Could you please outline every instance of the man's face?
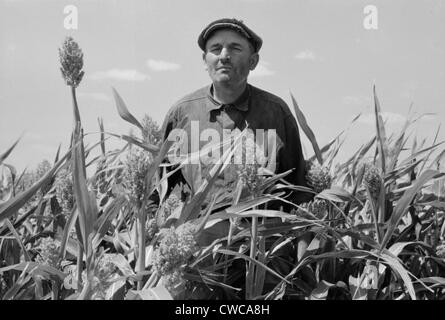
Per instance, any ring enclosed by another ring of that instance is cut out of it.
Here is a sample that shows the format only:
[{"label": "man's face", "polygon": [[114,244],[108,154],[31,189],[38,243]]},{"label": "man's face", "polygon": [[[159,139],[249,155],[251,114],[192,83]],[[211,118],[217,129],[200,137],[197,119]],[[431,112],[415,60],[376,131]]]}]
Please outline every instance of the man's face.
[{"label": "man's face", "polygon": [[206,41],[206,51],[203,55],[203,59],[210,77],[213,83],[217,83],[233,85],[237,85],[247,81],[248,73],[256,67],[259,58],[258,54],[254,52],[253,48],[246,38],[234,31],[227,29],[222,29],[214,32],[210,38]]}]

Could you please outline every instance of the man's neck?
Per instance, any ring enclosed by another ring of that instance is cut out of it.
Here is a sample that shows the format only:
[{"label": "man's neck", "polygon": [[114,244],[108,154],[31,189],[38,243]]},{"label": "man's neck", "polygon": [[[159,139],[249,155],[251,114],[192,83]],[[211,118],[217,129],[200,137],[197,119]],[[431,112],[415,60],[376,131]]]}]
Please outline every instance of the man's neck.
[{"label": "man's neck", "polygon": [[236,101],[242,94],[245,91],[247,84],[245,81],[243,84],[235,86],[217,84],[213,83],[213,98],[222,104],[230,104]]}]

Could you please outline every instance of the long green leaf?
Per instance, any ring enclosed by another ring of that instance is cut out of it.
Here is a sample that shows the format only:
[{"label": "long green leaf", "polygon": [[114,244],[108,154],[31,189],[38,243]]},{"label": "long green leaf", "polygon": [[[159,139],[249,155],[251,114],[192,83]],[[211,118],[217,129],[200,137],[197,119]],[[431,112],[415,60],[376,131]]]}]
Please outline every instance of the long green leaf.
[{"label": "long green leaf", "polygon": [[321,151],[317,142],[314,134],[312,130],[309,126],[303,113],[299,107],[292,93],[290,93],[294,108],[297,119],[303,131],[310,141],[314,150],[316,157],[321,166],[323,164],[323,160]]},{"label": "long green leaf", "polygon": [[32,275],[30,274],[33,270],[29,271],[29,263],[22,271],[20,275],[16,281],[13,284],[4,294],[2,298],[2,300],[12,300],[16,298],[16,295],[22,288],[31,279]]},{"label": "long green leaf", "polygon": [[410,120],[408,118],[405,122],[404,126],[399,134],[399,136],[396,141],[394,145],[394,149],[392,153],[390,163],[388,169],[390,171],[395,169],[400,153],[402,150],[407,140],[405,138],[405,134],[407,129],[410,124]]},{"label": "long green leaf", "polygon": [[24,270],[33,274],[34,275],[39,275],[49,280],[53,276],[57,277],[63,280],[67,275],[51,266],[36,263],[36,262],[29,261],[27,262],[23,262],[18,264],[12,265],[6,267],[0,268],[0,273],[11,270],[15,270],[22,271]]},{"label": "long green leaf", "polygon": [[445,155],[445,150],[441,151],[443,152],[440,152],[438,156],[432,161],[430,167],[428,168],[432,169],[433,167],[434,166],[439,167],[440,163],[440,162]]},{"label": "long green leaf", "polygon": [[256,209],[258,210],[250,210],[238,212],[233,213],[225,211],[212,214],[208,221],[211,221],[217,219],[225,219],[238,217],[239,218],[253,217],[274,218],[279,218],[289,220],[296,220],[296,215],[288,214],[278,210],[262,210]]},{"label": "long green leaf", "polygon": [[16,146],[20,140],[21,138],[21,137],[17,139],[9,149],[7,149],[7,151],[0,155],[0,164],[2,164],[5,159],[6,159]]},{"label": "long green leaf", "polygon": [[386,171],[386,159],[388,152],[385,129],[381,114],[381,110],[379,101],[376,92],[375,84],[373,88],[374,99],[375,105],[376,127],[377,137],[379,143],[378,146],[379,153],[382,170],[384,174]]},{"label": "long green leaf", "polygon": [[381,256],[395,272],[399,274],[403,281],[405,285],[412,300],[416,300],[415,290],[414,289],[413,282],[410,277],[408,272],[397,258],[385,253],[382,253],[378,256]]},{"label": "long green leaf", "polygon": [[22,241],[20,236],[14,227],[9,220],[10,219],[5,219],[5,221],[6,225],[14,236],[19,245],[22,250],[24,255],[25,261],[31,261],[30,257]]},{"label": "long green leaf", "polygon": [[404,159],[401,165],[405,165],[411,163],[414,159],[418,158],[421,154],[433,149],[442,144],[445,143],[445,141],[443,141],[431,146],[420,150],[415,152],[413,151],[411,156],[407,157],[409,158]]},{"label": "long green leaf", "polygon": [[[354,117],[351,121],[346,130],[342,130],[339,134],[328,143],[322,147],[320,151],[323,154],[328,151],[331,146],[337,141],[344,132],[349,130],[350,126],[361,116],[361,113],[360,113]],[[306,161],[311,162],[312,162],[315,160],[316,156],[315,154]],[[334,153],[335,153],[339,150],[335,151],[334,149]]]},{"label": "long green leaf", "polygon": [[388,222],[388,227],[384,237],[381,244],[381,250],[383,250],[386,246],[394,232],[403,215],[407,212],[412,201],[418,192],[423,186],[427,182],[440,174],[438,171],[432,170],[427,170],[422,173],[420,177],[416,180],[414,182],[410,189],[406,191],[402,197],[398,202],[391,217],[391,218]]},{"label": "long green leaf", "polygon": [[235,256],[237,257],[253,263],[257,265],[259,267],[263,268],[267,271],[280,279],[285,282],[289,283],[289,281],[284,278],[275,271],[262,263],[256,260],[251,258],[248,256],[241,253],[230,250],[224,249],[217,249],[216,251],[223,254]]},{"label": "long green leaf", "polygon": [[159,152],[160,148],[156,146],[146,143],[144,143],[140,141],[134,137],[129,136],[125,135],[120,135],[108,132],[104,132],[105,134],[110,135],[115,137],[126,141],[130,143],[138,146],[149,152],[153,153],[155,155]]},{"label": "long green leaf", "polygon": [[111,226],[110,220],[111,220],[119,213],[125,202],[124,196],[113,199],[113,201],[106,207],[105,211],[95,223],[95,229],[96,231],[94,235],[93,242],[93,248],[96,248],[100,243],[104,236]]},{"label": "long green leaf", "polygon": [[59,260],[65,258],[65,253],[68,246],[69,238],[69,236],[74,227],[76,221],[78,216],[78,212],[76,204],[74,202],[74,206],[72,211],[70,214],[68,219],[65,224],[63,232],[62,237],[60,240],[61,242],[59,254]]},{"label": "long green leaf", "polygon": [[63,158],[58,161],[49,171],[28,189],[17,195],[6,202],[0,205],[0,223],[5,219],[10,217],[16,213],[40,188],[43,185],[47,183],[54,178],[55,173],[69,155],[71,151],[68,151]]},{"label": "long green leaf", "polygon": [[104,132],[105,132],[103,123],[103,119],[102,118],[98,118],[98,122],[100,130],[100,143],[101,147],[102,155],[105,155],[106,151],[105,146],[105,139]]},{"label": "long green leaf", "polygon": [[125,103],[121,97],[118,93],[115,88],[112,88],[113,94],[115,99],[116,105],[118,112],[122,119],[136,126],[142,130],[143,128],[141,124],[139,122],[129,111]]},{"label": "long green leaf", "polygon": [[[432,149],[428,154],[424,160],[421,167],[420,166],[419,172],[422,172],[430,157],[434,151],[434,149]],[[436,142],[440,131],[441,125],[440,123],[437,130],[432,144],[434,145]]]},{"label": "long green leaf", "polygon": [[76,204],[79,211],[79,225],[82,236],[82,241],[87,259],[87,262],[92,256],[92,243],[90,235],[92,235],[94,223],[95,223],[97,215],[97,206],[95,197],[93,193],[89,193],[86,182],[86,171],[84,162],[83,143],[79,136],[80,141],[74,149],[73,166],[73,186]]},{"label": "long green leaf", "polygon": [[334,202],[344,202],[352,200],[352,197],[350,193],[341,187],[337,186],[333,186],[329,189],[323,190],[323,191],[315,196],[318,198],[325,199]]}]

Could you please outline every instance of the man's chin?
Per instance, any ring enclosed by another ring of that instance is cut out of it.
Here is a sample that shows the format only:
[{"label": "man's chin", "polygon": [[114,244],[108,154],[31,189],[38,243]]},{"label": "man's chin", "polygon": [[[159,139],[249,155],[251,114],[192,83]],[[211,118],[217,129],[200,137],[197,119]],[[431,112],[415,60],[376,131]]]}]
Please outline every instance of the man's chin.
[{"label": "man's chin", "polygon": [[214,78],[213,81],[215,83],[225,84],[229,84],[233,82],[233,78],[228,75],[221,75],[219,76]]}]

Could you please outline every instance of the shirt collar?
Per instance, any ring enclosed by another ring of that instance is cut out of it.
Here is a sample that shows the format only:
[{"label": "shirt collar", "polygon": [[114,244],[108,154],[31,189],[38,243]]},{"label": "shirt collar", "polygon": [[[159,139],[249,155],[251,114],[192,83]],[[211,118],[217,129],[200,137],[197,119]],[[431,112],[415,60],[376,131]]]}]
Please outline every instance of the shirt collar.
[{"label": "shirt collar", "polygon": [[[238,110],[243,111],[248,111],[249,107],[250,89],[250,85],[246,83],[246,88],[244,91],[236,101],[228,105],[232,105],[235,106]],[[220,108],[224,105],[214,99],[212,94],[213,90],[213,84],[210,84],[207,91],[208,98],[211,102],[210,106],[210,110],[215,110]]]}]

